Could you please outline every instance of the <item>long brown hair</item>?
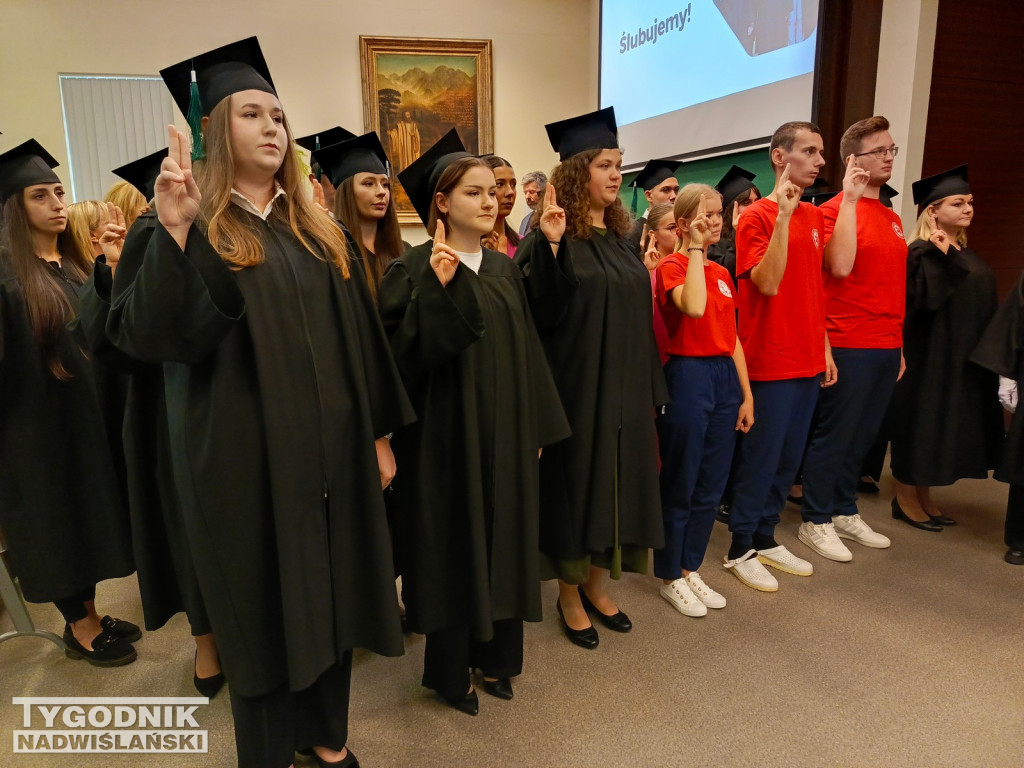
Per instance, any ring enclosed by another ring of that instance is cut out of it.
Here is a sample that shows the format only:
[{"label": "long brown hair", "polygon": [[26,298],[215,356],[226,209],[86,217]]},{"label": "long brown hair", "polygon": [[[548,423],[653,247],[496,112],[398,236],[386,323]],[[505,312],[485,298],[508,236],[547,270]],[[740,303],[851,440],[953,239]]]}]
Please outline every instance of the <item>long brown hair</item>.
[{"label": "long brown hair", "polygon": [[[512,168],[511,164],[503,158],[495,155],[488,155],[482,158],[485,164],[492,170],[502,167]],[[506,216],[504,223],[504,233],[510,245],[519,246],[520,238],[517,231],[511,227]]]},{"label": "long brown hair", "polygon": [[[195,165],[196,180],[202,195],[200,218],[210,242],[225,262],[237,269],[263,264],[265,256],[258,234],[259,230],[245,217],[238,215],[239,208],[230,201],[234,174],[234,162],[230,139],[231,101],[229,96],[215,106],[204,129],[206,157]],[[302,245],[315,257],[331,261],[347,280],[349,276],[349,254],[344,234],[326,212],[315,206],[304,186],[304,177],[292,138],[292,132],[285,115],[283,126],[288,137],[283,163],[275,174],[275,179],[285,192],[285,204],[273,206],[271,217],[287,225]]]},{"label": "long brown hair", "polygon": [[[14,275],[23,293],[29,321],[34,337],[40,348],[41,356],[49,371],[59,380],[69,380],[71,376],[60,356],[60,341],[65,325],[75,317],[75,307],[61,284],[62,280],[47,263],[36,255],[35,244],[22,190],[10,197],[3,206],[0,230],[0,258]],[[70,230],[68,226],[57,238],[57,249],[62,258],[61,266],[68,277],[77,287],[83,284],[89,273],[91,261],[90,254],[82,252]]]},{"label": "long brown hair", "polygon": [[336,192],[334,211],[336,219],[347,227],[352,234],[362,254],[371,294],[375,299],[387,265],[392,261],[402,255],[404,249],[393,196],[389,196],[389,201],[383,217],[377,221],[372,254],[367,251],[362,240],[360,222],[354,191],[354,175],[342,181]]},{"label": "long brown hair", "polygon": [[[566,223],[566,234],[576,239],[586,240],[590,238],[592,227],[590,213],[591,208],[589,194],[590,164],[604,149],[594,149],[581,152],[561,162],[550,175],[548,186],[545,190],[544,200],[540,202],[539,211],[543,210],[550,187],[555,186],[558,205],[565,211]],[[616,235],[624,237],[631,231],[632,220],[619,198],[605,209],[604,218],[606,227]]]},{"label": "long brown hair", "polygon": [[427,227],[428,234],[433,238],[437,222],[441,221],[445,226],[446,232],[450,231],[448,226],[447,215],[439,210],[437,204],[437,194],[449,196],[469,169],[477,166],[489,168],[484,160],[474,156],[467,156],[459,159],[451,163],[441,174],[431,197],[431,205],[428,216]]}]

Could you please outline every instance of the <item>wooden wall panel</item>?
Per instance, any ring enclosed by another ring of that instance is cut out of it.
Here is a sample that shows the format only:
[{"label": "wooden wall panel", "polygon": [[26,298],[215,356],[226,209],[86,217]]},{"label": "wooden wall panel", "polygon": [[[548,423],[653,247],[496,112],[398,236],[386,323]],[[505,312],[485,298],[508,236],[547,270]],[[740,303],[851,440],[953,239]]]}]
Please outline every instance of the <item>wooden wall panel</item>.
[{"label": "wooden wall panel", "polygon": [[970,181],[977,209],[969,234],[971,246],[993,267],[999,280],[1001,296],[1006,294],[1024,267],[1024,239],[1019,235],[1024,219],[1020,214],[1024,176],[1024,46],[1019,35],[1024,26],[1024,5],[1012,0],[973,0],[969,3],[940,0],[922,175],[928,175],[965,163],[969,164]]}]

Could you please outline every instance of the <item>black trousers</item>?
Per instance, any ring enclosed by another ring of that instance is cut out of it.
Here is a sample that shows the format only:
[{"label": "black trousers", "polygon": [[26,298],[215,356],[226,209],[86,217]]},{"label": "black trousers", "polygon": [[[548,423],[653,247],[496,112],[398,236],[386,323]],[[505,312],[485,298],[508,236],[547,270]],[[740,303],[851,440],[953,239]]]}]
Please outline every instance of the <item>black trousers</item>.
[{"label": "black trousers", "polygon": [[293,764],[295,751],[317,746],[339,751],[346,746],[348,735],[348,717],[352,656],[349,650],[338,664],[330,668],[310,687],[296,692],[291,691],[284,685],[268,694],[252,697],[241,696],[230,690],[239,768],[286,768]]},{"label": "black trousers", "polygon": [[1010,484],[1006,514],[1004,540],[1008,548],[1019,550],[1024,550],[1024,485]]},{"label": "black trousers", "polygon": [[470,630],[465,627],[442,630],[427,634],[425,643],[423,685],[436,691],[445,698],[458,699],[468,692],[470,684],[469,667],[481,669],[486,677],[502,679],[517,676],[522,673],[523,659],[523,621],[518,619],[494,621],[494,635],[491,641],[480,641],[472,638]]},{"label": "black trousers", "polygon": [[93,586],[76,595],[74,595],[54,601],[54,604],[60,612],[68,624],[84,619],[88,614],[84,604],[95,599],[96,593],[95,584]]}]

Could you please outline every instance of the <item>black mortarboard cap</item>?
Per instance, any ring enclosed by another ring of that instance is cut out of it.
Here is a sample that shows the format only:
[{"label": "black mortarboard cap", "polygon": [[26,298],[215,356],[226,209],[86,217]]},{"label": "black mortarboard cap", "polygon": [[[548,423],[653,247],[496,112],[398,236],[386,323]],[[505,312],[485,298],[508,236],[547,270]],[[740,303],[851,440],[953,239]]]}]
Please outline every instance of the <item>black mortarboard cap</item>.
[{"label": "black mortarboard cap", "polygon": [[398,175],[399,179],[422,222],[427,223],[436,187],[441,175],[447,167],[457,160],[470,156],[454,127]]},{"label": "black mortarboard cap", "polygon": [[652,190],[668,178],[673,177],[678,168],[683,164],[679,161],[664,159],[652,159],[644,166],[630,184],[631,187],[637,187],[647,191]]},{"label": "black mortarboard cap", "polygon": [[59,164],[35,139],[31,139],[0,155],[0,203],[5,202],[9,197],[31,185],[62,182],[53,170]]},{"label": "black mortarboard cap", "polygon": [[879,198],[881,203],[887,207],[893,208],[892,199],[899,196],[899,192],[887,183],[879,189]]},{"label": "black mortarboard cap", "polygon": [[295,143],[307,150],[311,152],[319,147],[321,148],[340,143],[357,137],[357,135],[340,126],[336,126],[326,130],[295,139]]},{"label": "black mortarboard cap", "polygon": [[806,188],[801,196],[801,202],[807,202],[817,206],[821,205],[839,194],[839,190],[831,190],[828,182],[818,177],[811,186]]},{"label": "black mortarboard cap", "polygon": [[358,173],[387,174],[388,158],[376,132],[372,132],[329,146],[324,146],[313,152],[313,158],[328,175],[333,186],[338,187],[345,180]]},{"label": "black mortarboard cap", "polygon": [[220,101],[234,93],[247,90],[259,90],[276,95],[271,76],[257,38],[253,36],[203,53],[161,70],[160,74],[183,115],[188,116],[191,91],[191,72],[195,69],[203,116],[207,116]]},{"label": "black mortarboard cap", "polygon": [[753,182],[757,174],[733,164],[714,187],[723,196],[723,209],[726,208],[743,194],[755,186]]},{"label": "black mortarboard cap", "polygon": [[932,176],[927,177],[913,183],[912,187],[913,201],[917,206],[925,206],[949,196],[970,194],[970,188],[968,182],[968,165],[962,165]]},{"label": "black mortarboard cap", "polygon": [[591,149],[618,149],[617,127],[613,106],[607,108],[553,123],[545,126],[551,145],[563,161],[576,154]]},{"label": "black mortarboard cap", "polygon": [[128,182],[141,192],[147,201],[151,200],[154,196],[155,182],[159,174],[163,160],[168,156],[168,150],[165,148],[112,170],[112,173]]}]

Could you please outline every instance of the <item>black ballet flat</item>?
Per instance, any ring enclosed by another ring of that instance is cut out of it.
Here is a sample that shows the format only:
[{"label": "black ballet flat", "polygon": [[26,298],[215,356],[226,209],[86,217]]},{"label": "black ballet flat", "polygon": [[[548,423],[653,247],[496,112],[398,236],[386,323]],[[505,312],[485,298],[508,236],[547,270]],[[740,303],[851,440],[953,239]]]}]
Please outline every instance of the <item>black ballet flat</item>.
[{"label": "black ballet flat", "polygon": [[[223,687],[225,679],[222,671],[211,677],[201,678],[195,673],[193,681],[195,689],[203,696],[212,700]],[[194,662],[194,666],[197,659],[197,650]]]},{"label": "black ballet flat", "polygon": [[66,624],[63,636],[66,657],[73,660],[83,659],[93,666],[102,667],[116,667],[131,663],[137,659],[137,652],[130,643],[105,630],[100,633],[91,643],[91,649],[87,649],[77,641],[69,624]]},{"label": "black ballet flat", "polygon": [[720,504],[716,512],[716,521],[723,523],[727,525],[730,519],[730,505],[722,503],[724,504]]},{"label": "black ballet flat", "polygon": [[136,642],[141,639],[142,633],[140,627],[130,622],[106,615],[100,619],[100,624],[101,628],[111,633],[117,637],[130,643]]},{"label": "black ballet flat", "polygon": [[787,501],[792,504],[796,505],[798,507],[802,507],[803,500],[803,496],[795,496],[791,494],[787,494]]},{"label": "black ballet flat", "polygon": [[930,519],[924,522],[915,521],[907,516],[898,503],[897,499],[893,497],[891,505],[893,519],[901,520],[911,526],[923,530],[933,532],[942,532],[943,526],[935,522]]},{"label": "black ballet flat", "polygon": [[1004,560],[1008,563],[1014,565],[1024,565],[1024,550],[1012,548],[1009,548],[1004,556]]},{"label": "black ballet flat", "polygon": [[931,521],[940,525],[941,526],[954,526],[957,524],[955,520],[947,516],[941,514],[939,515],[932,515],[926,512]]},{"label": "black ballet flat", "polygon": [[632,623],[626,614],[620,610],[615,614],[610,616],[603,613],[594,606],[587,596],[582,586],[577,588],[585,611],[596,613],[599,619],[604,626],[614,631],[622,633],[627,633],[631,631],[632,627]]},{"label": "black ballet flat", "polygon": [[483,685],[485,692],[500,699],[509,700],[513,699],[513,691],[510,678],[501,678],[494,681],[483,680]]},{"label": "black ballet flat", "polygon": [[590,650],[595,649],[599,643],[599,637],[597,632],[593,625],[581,630],[576,630],[569,627],[565,620],[564,615],[558,600],[556,600],[556,606],[563,630],[567,638],[573,643],[583,648]]}]

